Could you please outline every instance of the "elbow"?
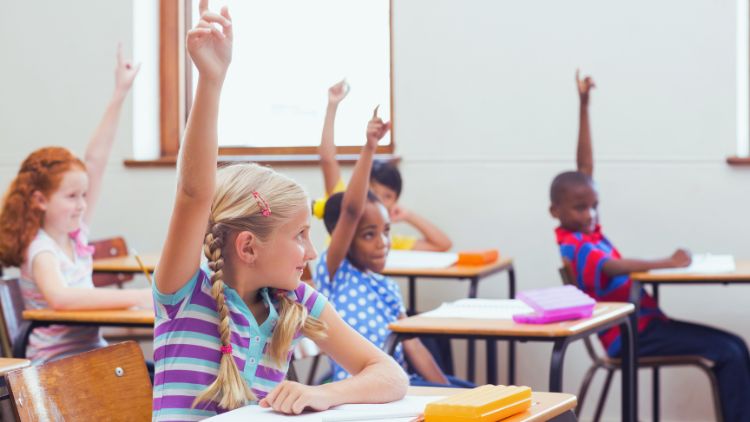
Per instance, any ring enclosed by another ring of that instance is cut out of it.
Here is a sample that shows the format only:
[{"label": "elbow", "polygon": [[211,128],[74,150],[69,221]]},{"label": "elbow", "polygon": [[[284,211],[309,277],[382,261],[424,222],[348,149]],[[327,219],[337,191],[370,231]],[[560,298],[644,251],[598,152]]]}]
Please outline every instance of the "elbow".
[{"label": "elbow", "polygon": [[64,311],[69,310],[73,308],[69,302],[69,301],[62,297],[54,296],[56,297],[46,298],[49,309],[56,311]]},{"label": "elbow", "polygon": [[397,372],[394,377],[393,388],[393,394],[392,401],[401,400],[406,396],[408,390],[409,384],[409,378],[404,369],[399,366],[395,361],[393,361],[394,367]]},{"label": "elbow", "polygon": [[341,217],[345,216],[353,221],[358,221],[364,211],[364,207],[363,204],[357,204],[346,202],[342,204]]}]

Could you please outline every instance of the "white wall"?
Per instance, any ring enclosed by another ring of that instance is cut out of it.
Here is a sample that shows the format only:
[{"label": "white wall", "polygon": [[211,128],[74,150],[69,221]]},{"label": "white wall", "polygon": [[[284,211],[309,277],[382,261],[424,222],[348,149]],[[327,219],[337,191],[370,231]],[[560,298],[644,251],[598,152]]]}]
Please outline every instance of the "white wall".
[{"label": "white wall", "polygon": [[[547,186],[555,173],[572,168],[578,106],[572,76],[577,65],[594,75],[599,88],[593,93],[591,112],[604,228],[625,255],[664,256],[678,246],[750,257],[747,188],[750,183],[750,169],[729,168],[722,159],[734,152],[735,104],[734,1],[582,1],[402,0],[394,2],[396,142],[405,178],[404,204],[422,211],[452,234],[457,249],[498,246],[503,254],[516,258],[519,289],[557,285],[559,260],[548,212]],[[111,92],[115,42],[122,39],[128,52],[131,38],[132,2],[38,1],[6,4],[0,18],[0,80],[4,81],[0,101],[0,184],[7,185],[24,156],[37,147],[57,143],[82,152]],[[173,169],[124,169],[121,160],[131,155],[132,115],[127,108],[105,182],[106,190],[92,229],[97,237],[122,234],[140,251],[159,251],[168,218],[174,183]],[[673,317],[695,320],[736,331],[750,342],[750,328],[739,320],[747,317],[748,286],[699,286],[662,288],[663,309]],[[663,420],[712,420],[706,377],[693,370],[671,370],[662,375]],[[550,345],[520,345],[519,380],[539,390],[547,389]],[[466,284],[425,281],[418,302],[422,310],[466,294]],[[575,393],[588,361],[579,345],[567,354],[564,390]],[[281,168],[317,194],[323,189],[317,168]],[[480,287],[481,297],[506,297],[505,275],[488,278]],[[650,416],[649,375],[642,373],[641,416]],[[619,419],[619,387],[614,386],[606,413],[611,420]],[[320,224],[314,238],[323,239]],[[585,416],[593,412],[591,398]]]}]

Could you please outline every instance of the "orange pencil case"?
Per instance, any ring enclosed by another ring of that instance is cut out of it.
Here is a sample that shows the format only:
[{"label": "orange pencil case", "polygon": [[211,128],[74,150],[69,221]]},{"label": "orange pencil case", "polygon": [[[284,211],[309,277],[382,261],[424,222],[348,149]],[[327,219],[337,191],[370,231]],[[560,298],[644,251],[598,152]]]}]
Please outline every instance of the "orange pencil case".
[{"label": "orange pencil case", "polygon": [[496,249],[485,249],[487,250],[465,251],[459,252],[457,264],[460,265],[480,265],[492,263],[499,259],[499,251]]},{"label": "orange pencil case", "polygon": [[529,409],[531,405],[531,388],[524,386],[506,386],[484,385],[440,400],[426,405],[424,414],[425,422],[496,422]]}]

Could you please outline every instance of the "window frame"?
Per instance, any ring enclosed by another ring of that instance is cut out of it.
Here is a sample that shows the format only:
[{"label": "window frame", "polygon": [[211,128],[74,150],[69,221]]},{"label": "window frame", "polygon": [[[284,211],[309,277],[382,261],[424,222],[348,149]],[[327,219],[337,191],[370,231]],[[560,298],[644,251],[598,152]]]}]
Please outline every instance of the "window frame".
[{"label": "window frame", "polygon": [[[160,92],[160,159],[155,161],[166,163],[173,163],[179,149],[179,142],[183,134],[192,102],[191,93],[192,76],[189,58],[185,51],[185,39],[191,18],[191,0],[160,0],[159,15],[160,27],[160,63],[159,70]],[[240,157],[257,157],[262,161],[299,163],[319,160],[318,146],[287,146],[283,147],[219,147],[219,157],[226,157],[230,161]],[[393,0],[389,0],[389,65],[391,122],[394,116],[393,57]],[[376,153],[390,155],[395,153],[395,138],[392,132],[390,144],[377,147]],[[337,155],[359,154],[361,148],[357,146],[336,146]],[[349,157],[342,157],[342,161],[350,161]]]}]

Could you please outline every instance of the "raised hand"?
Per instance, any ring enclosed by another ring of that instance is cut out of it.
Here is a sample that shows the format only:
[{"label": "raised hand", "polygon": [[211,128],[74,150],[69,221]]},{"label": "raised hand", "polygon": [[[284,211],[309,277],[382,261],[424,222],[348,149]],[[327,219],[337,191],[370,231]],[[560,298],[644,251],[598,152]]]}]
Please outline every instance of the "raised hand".
[{"label": "raised hand", "polygon": [[677,249],[672,255],[669,259],[671,263],[675,267],[685,267],[689,266],[692,260],[690,252],[684,249]]},{"label": "raised hand", "polygon": [[134,80],[140,69],[141,64],[133,65],[132,61],[123,59],[122,49],[122,45],[118,43],[117,52],[117,62],[115,72],[115,88],[117,93],[123,96],[128,93],[132,86]]},{"label": "raised hand", "polygon": [[[187,49],[202,78],[219,81],[223,81],[231,61],[233,36],[232,23],[227,7],[223,7],[220,14],[208,10],[208,0],[201,0],[199,5],[200,19],[194,28],[187,32]],[[215,25],[220,25],[222,29],[218,29]]]},{"label": "raised hand", "polygon": [[581,104],[587,105],[588,103],[590,90],[596,86],[593,80],[590,76],[585,76],[583,80],[580,79],[580,71],[578,68],[576,71],[576,82]]},{"label": "raised hand", "polygon": [[390,217],[392,222],[399,222],[404,221],[408,218],[410,214],[408,210],[402,206],[397,203],[392,205],[389,211]]},{"label": "raised hand", "polygon": [[332,104],[337,105],[346,97],[350,90],[350,86],[348,84],[345,79],[344,79],[329,88],[328,93],[328,101]]},{"label": "raised hand", "polygon": [[369,122],[367,128],[367,146],[374,148],[390,129],[392,124],[389,122],[384,123],[382,119],[378,117],[377,113],[379,108],[379,104],[374,110],[372,119]]}]

